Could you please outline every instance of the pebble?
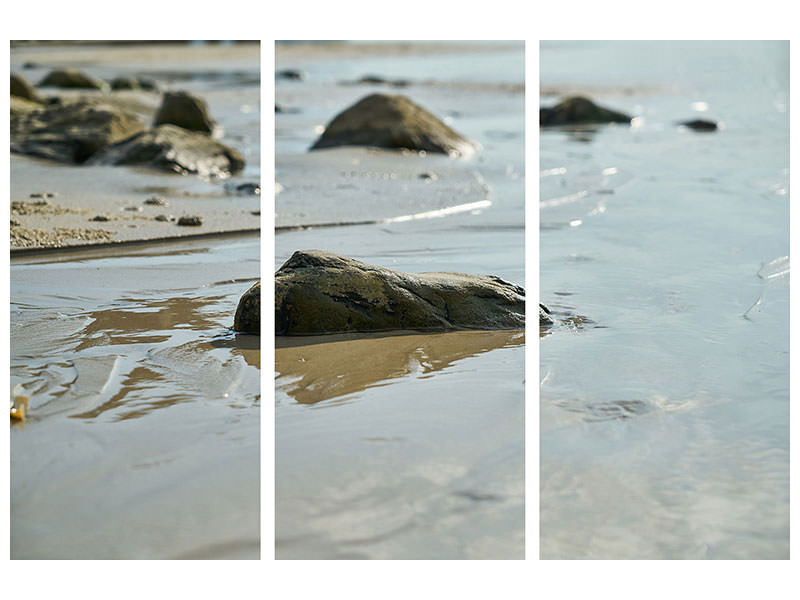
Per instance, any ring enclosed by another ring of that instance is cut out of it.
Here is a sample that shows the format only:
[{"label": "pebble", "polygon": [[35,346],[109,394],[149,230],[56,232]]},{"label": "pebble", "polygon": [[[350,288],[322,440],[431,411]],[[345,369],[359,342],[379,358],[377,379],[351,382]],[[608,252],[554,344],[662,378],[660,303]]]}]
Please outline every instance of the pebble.
[{"label": "pebble", "polygon": [[156,196],[148,198],[143,202],[148,205],[163,206],[168,206],[168,204],[163,198]]},{"label": "pebble", "polygon": [[199,216],[182,216],[178,221],[178,226],[202,226],[202,218]]},{"label": "pebble", "polygon": [[91,221],[106,222],[111,220],[109,216],[105,215],[97,215],[91,219]]},{"label": "pebble", "polygon": [[174,221],[175,217],[171,215],[160,214],[155,217],[155,220],[158,221],[165,222],[170,221]]}]

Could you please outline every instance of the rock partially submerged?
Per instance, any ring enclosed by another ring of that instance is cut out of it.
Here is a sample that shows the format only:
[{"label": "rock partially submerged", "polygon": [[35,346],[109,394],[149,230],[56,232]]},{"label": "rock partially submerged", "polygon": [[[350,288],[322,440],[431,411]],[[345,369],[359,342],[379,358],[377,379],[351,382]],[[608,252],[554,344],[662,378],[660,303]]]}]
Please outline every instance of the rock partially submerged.
[{"label": "rock partially submerged", "polygon": [[542,304],[540,302],[539,307],[539,315],[540,327],[553,325],[554,323],[550,310]]},{"label": "rock partially submerged", "polygon": [[303,335],[390,330],[515,329],[524,327],[525,301],[523,289],[494,276],[457,273],[431,273],[409,274],[367,264],[344,256],[316,250],[296,252],[275,274],[275,326],[277,335]]},{"label": "rock partially submerged", "polygon": [[241,298],[236,311],[234,319],[234,330],[241,333],[247,333],[260,335],[260,281],[254,284]]},{"label": "rock partially submerged", "polygon": [[364,146],[397,149],[406,149],[448,154],[452,156],[470,156],[476,149],[476,145],[453,130],[432,114],[400,95],[373,94],[364,98],[335,117],[328,125],[311,150],[343,146]]},{"label": "rock partially submerged", "polygon": [[540,125],[545,126],[575,125],[579,124],[630,123],[632,118],[626,114],[601,107],[585,97],[576,96],[568,98],[551,108],[540,108]]},{"label": "rock partially submerged", "polygon": [[165,124],[176,125],[190,131],[196,131],[210,134],[214,130],[215,124],[209,115],[206,103],[201,99],[183,91],[165,93],[160,107],[154,121],[154,126]]},{"label": "rock partially submerged", "polygon": [[101,81],[75,69],[56,69],[47,74],[38,84],[39,87],[76,88],[91,89],[102,89],[108,85]]},{"label": "rock partially submerged", "polygon": [[716,122],[710,120],[700,119],[695,120],[687,121],[679,123],[680,126],[686,127],[695,131],[702,132],[712,132],[717,130],[718,126]]},{"label": "rock partially submerged", "polygon": [[24,106],[19,102],[12,103],[10,134],[12,152],[33,155],[68,163],[82,163],[106,146],[126,139],[142,131],[145,127],[134,114],[123,109],[104,103],[100,100],[81,99],[76,101],[55,103],[44,106]]},{"label": "rock partially submerged", "polygon": [[161,125],[154,129],[144,132],[105,149],[93,156],[88,164],[125,165],[140,165],[183,174],[195,174],[205,177],[226,177],[236,173],[244,167],[244,159],[237,151],[222,144],[201,133],[191,132],[174,125]]}]

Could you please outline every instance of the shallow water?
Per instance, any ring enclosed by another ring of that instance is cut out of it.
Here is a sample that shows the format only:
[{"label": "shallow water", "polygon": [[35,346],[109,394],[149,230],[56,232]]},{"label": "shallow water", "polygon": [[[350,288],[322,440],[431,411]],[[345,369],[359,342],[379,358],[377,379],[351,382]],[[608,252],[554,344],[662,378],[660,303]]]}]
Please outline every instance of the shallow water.
[{"label": "shallow water", "polygon": [[17,395],[28,395],[29,419],[11,428],[11,557],[19,558],[257,558],[259,553],[259,463],[260,337],[235,334],[230,328],[239,297],[259,275],[259,237],[251,236],[215,242],[174,244],[113,251],[91,251],[11,261],[11,385]]},{"label": "shallow water", "polygon": [[[521,558],[524,553],[524,349],[522,332],[458,332],[446,334],[305,338],[300,341],[279,340],[276,352],[276,558]],[[495,275],[524,286],[524,66],[522,45],[476,44],[450,52],[408,52],[386,48],[338,60],[335,52],[300,54],[287,62],[278,47],[276,69],[302,69],[308,73],[307,81],[276,80],[276,102],[297,112],[276,113],[276,181],[285,186],[275,204],[280,207],[282,194],[292,194],[298,166],[315,159],[331,172],[336,159],[348,170],[365,155],[359,148],[306,153],[323,125],[358,99],[376,91],[404,95],[448,122],[455,130],[480,143],[484,149],[467,162],[440,156],[408,156],[388,151],[368,164],[387,176],[388,183],[355,178],[337,192],[333,181],[308,168],[301,182],[304,218],[316,211],[346,221],[383,218],[390,222],[281,232],[275,239],[276,269],[297,249],[322,249],[405,272],[448,271]],[[444,174],[439,182],[459,170],[452,192],[422,198],[419,205],[401,182],[414,169]],[[488,199],[490,204],[436,218],[391,219],[464,203],[465,196],[471,202]],[[415,81],[408,87],[338,85],[368,74]],[[464,181],[488,185],[488,198],[480,191]],[[279,211],[275,223],[287,223]]]},{"label": "shallow water", "polygon": [[[558,326],[541,339],[540,391],[541,399],[541,556],[547,558],[789,558],[789,274],[788,43],[543,43],[541,51],[541,88],[588,89],[599,103],[640,117],[633,127],[603,127],[594,132],[541,132],[540,275],[542,301],[563,317],[581,315],[594,321],[580,328]],[[675,121],[707,117],[721,122],[722,130],[706,135],[676,127]],[[552,105],[557,97],[546,96],[541,104]]]}]

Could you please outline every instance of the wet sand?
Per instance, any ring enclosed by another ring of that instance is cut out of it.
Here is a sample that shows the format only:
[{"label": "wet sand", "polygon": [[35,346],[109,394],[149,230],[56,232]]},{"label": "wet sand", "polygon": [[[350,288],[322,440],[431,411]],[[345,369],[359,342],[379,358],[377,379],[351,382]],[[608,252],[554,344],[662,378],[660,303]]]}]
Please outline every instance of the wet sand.
[{"label": "wet sand", "polygon": [[230,329],[237,299],[258,275],[258,236],[216,242],[185,242],[130,248],[122,252],[95,250],[11,261],[11,385],[17,394],[28,396],[29,417],[11,428],[11,558],[257,558],[259,554],[259,475],[260,337],[234,334]]},{"label": "wet sand", "polygon": [[[41,559],[259,558],[260,550],[260,337],[233,333],[233,317],[239,298],[260,277],[259,195],[240,195],[237,185],[259,182],[259,45],[199,46],[157,44],[130,46],[56,46],[12,48],[11,67],[35,83],[54,66],[78,67],[100,78],[140,74],[156,80],[162,90],[185,89],[207,100],[212,117],[224,126],[223,142],[240,150],[247,163],[242,174],[220,182],[138,168],[69,166],[20,155],[11,155],[11,399],[26,406],[26,419],[11,424],[11,558]],[[161,94],[137,92],[96,92],[108,100],[128,106],[149,124]],[[174,222],[182,215],[201,215],[203,226],[183,227]],[[159,214],[172,215],[174,220],[156,220]],[[145,200],[160,197],[158,205]]]}]

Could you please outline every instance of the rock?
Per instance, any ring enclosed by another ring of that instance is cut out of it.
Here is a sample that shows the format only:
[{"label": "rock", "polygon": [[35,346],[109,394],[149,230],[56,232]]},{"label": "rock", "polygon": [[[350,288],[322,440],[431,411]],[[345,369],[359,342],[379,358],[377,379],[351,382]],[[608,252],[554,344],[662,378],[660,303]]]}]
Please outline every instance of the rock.
[{"label": "rock", "polygon": [[201,226],[203,223],[201,216],[183,216],[179,218],[177,224],[180,226]]},{"label": "rock", "polygon": [[390,85],[396,87],[405,87],[409,85],[408,80],[392,80],[376,75],[365,75],[355,82],[358,84],[373,84],[371,85],[379,84]]},{"label": "rock", "polygon": [[11,95],[10,98],[10,116],[12,120],[20,118],[30,112],[40,109],[42,106],[40,103],[22,98],[17,96]]},{"label": "rock", "polygon": [[589,99],[582,97],[570,97],[551,108],[540,108],[540,126],[552,126],[576,124],[630,123],[631,119],[629,115],[604,108],[597,105]]},{"label": "rock", "polygon": [[73,101],[38,107],[32,110],[11,111],[11,152],[34,155],[69,163],[82,163],[102,148],[129,138],[143,130],[143,125],[132,112],[104,103],[100,100],[81,99]]},{"label": "rock", "polygon": [[241,170],[244,165],[244,159],[237,151],[213,140],[209,136],[199,133],[191,132],[174,125],[162,125],[154,129],[141,133],[122,142],[106,148],[92,157],[88,164],[140,165],[183,174],[197,174],[204,177],[227,177]]},{"label": "rock", "polygon": [[260,281],[254,284],[240,299],[234,318],[234,330],[238,332],[260,335]]},{"label": "rock", "polygon": [[155,127],[164,124],[176,125],[190,131],[197,131],[211,134],[214,129],[215,124],[208,113],[207,105],[203,100],[188,93],[180,91],[181,92],[169,92],[165,93],[160,107],[153,122]]},{"label": "rock", "polygon": [[100,214],[101,215],[97,215],[91,219],[90,218],[91,221],[100,222],[107,222],[111,220],[112,219],[108,215],[104,215]]},{"label": "rock", "polygon": [[550,310],[542,304],[540,302],[539,307],[540,323],[540,327],[553,325],[554,323]]},{"label": "rock", "polygon": [[341,146],[367,146],[396,149],[402,148],[461,156],[471,155],[476,149],[476,145],[450,128],[429,112],[411,102],[408,98],[398,95],[373,94],[364,98],[338,115],[329,123],[324,132],[312,147],[311,150]]},{"label": "rock", "polygon": [[698,119],[679,123],[680,126],[686,127],[695,131],[704,132],[712,132],[717,130],[718,126],[716,122],[708,120]]},{"label": "rock", "polygon": [[525,298],[523,289],[493,276],[456,273],[433,273],[409,274],[367,264],[347,257],[317,250],[296,252],[275,274],[275,326],[277,335],[300,335],[392,330],[513,329],[524,327]]},{"label": "rock", "polygon": [[38,87],[43,87],[47,86],[51,87],[70,88],[103,89],[107,84],[100,80],[87,75],[75,69],[57,69],[52,71],[47,75],[38,83]]},{"label": "rock", "polygon": [[156,196],[147,198],[144,202],[145,204],[149,205],[166,207],[169,204],[163,198]]},{"label": "rock", "polygon": [[167,222],[172,221],[174,220],[174,216],[170,215],[160,214],[155,217],[156,222],[157,221],[162,222]]},{"label": "rock", "polygon": [[22,76],[18,74],[12,73],[10,77],[10,95],[40,104],[46,102],[36,91],[32,84]]},{"label": "rock", "polygon": [[114,78],[110,83],[111,90],[133,90],[156,91],[159,89],[153,80],[145,78],[128,76]]},{"label": "rock", "polygon": [[293,69],[283,69],[285,70],[280,70],[275,73],[276,79],[282,79],[300,81],[307,79],[307,75],[304,71]]}]

